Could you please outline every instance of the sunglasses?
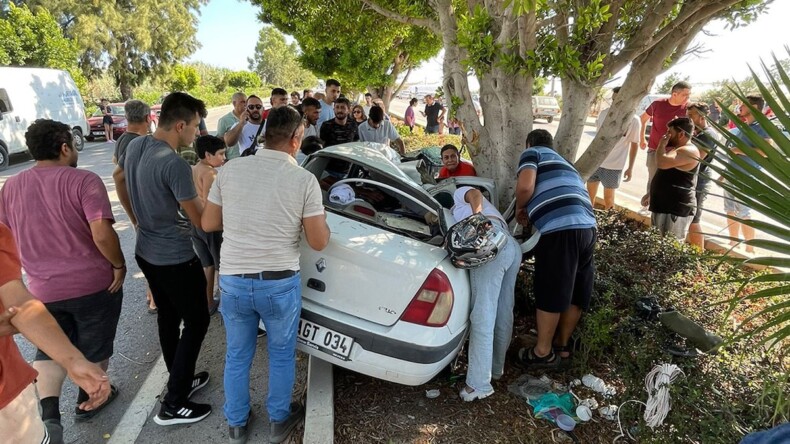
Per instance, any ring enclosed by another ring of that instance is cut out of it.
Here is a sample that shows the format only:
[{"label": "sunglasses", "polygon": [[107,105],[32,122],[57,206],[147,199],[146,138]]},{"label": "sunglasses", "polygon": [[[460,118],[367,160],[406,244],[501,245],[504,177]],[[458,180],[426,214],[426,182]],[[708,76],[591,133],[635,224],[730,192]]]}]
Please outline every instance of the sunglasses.
[{"label": "sunglasses", "polygon": [[247,108],[249,110],[259,110],[263,108],[263,105],[248,105]]}]

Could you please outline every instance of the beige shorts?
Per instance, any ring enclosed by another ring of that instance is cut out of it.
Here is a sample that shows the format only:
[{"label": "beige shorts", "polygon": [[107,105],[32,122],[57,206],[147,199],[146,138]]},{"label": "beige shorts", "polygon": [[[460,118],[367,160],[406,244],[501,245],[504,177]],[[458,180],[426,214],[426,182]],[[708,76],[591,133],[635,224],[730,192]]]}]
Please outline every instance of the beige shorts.
[{"label": "beige shorts", "polygon": [[49,436],[42,420],[39,408],[39,401],[35,385],[31,383],[13,400],[7,406],[0,410],[0,430],[3,430],[3,442],[23,444],[44,444],[49,443]]}]

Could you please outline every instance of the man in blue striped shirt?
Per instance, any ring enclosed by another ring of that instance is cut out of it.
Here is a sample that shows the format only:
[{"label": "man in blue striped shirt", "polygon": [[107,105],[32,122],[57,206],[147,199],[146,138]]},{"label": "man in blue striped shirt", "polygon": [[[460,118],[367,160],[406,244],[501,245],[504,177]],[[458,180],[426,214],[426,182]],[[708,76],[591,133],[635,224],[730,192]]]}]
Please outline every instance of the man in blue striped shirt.
[{"label": "man in blue striped shirt", "polygon": [[553,149],[553,138],[547,130],[539,129],[529,133],[526,142],[526,149],[521,155],[517,172],[516,205],[518,222],[524,226],[531,222],[542,235],[535,249],[534,291],[536,300],[538,340],[536,346],[518,351],[521,366],[538,367],[550,367],[559,364],[561,359],[569,359],[571,350],[569,340],[583,311],[589,308],[595,273],[593,256],[596,239],[596,223],[591,204],[583,181],[576,169]]}]

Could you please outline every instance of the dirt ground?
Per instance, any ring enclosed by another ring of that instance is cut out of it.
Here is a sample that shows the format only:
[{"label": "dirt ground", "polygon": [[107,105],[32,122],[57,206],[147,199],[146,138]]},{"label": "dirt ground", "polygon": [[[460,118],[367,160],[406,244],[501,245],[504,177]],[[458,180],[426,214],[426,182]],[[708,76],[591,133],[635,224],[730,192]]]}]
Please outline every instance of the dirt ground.
[{"label": "dirt ground", "polygon": [[[578,425],[572,433],[566,433],[548,421],[534,418],[531,407],[523,399],[508,391],[508,387],[524,373],[513,365],[506,365],[506,372],[501,380],[493,382],[495,394],[485,399],[467,403],[461,400],[458,394],[464,382],[466,356],[462,352],[458,364],[444,371],[426,385],[411,387],[387,382],[335,367],[335,443],[414,443],[418,444],[439,443],[610,443],[618,434],[616,422],[607,421],[599,417],[590,422]],[[550,377],[559,383],[568,383],[575,375],[551,372]],[[513,344],[510,351],[514,352],[530,340],[527,335],[521,335],[518,344]],[[426,390],[438,389],[441,395],[434,399],[426,398]],[[513,355],[507,362],[513,362]]]}]

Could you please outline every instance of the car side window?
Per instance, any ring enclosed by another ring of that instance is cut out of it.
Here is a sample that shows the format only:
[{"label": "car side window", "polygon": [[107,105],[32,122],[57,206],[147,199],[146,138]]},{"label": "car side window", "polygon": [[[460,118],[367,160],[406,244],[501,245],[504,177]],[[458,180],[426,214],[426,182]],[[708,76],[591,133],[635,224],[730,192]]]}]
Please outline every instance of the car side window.
[{"label": "car side window", "polygon": [[6,90],[4,88],[0,88],[0,113],[8,113],[13,111],[13,107]]}]

